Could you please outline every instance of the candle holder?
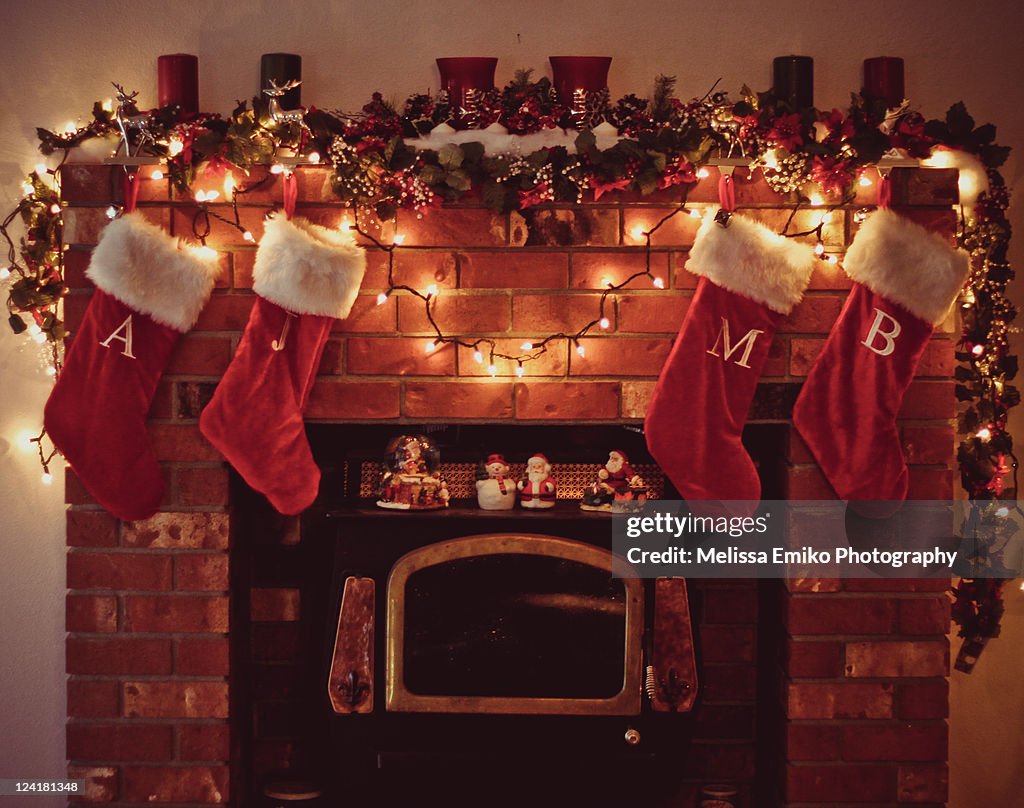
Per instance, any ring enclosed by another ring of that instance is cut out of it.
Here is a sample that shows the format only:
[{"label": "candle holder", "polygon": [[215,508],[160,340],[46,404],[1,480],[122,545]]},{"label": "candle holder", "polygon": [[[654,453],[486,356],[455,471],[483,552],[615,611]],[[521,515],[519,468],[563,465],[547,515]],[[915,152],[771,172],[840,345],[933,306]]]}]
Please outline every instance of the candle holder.
[{"label": "candle holder", "polygon": [[[270,82],[274,81],[277,86],[281,87],[292,82],[301,82],[302,74],[302,60],[300,55],[287,53],[269,53],[261,55],[260,74],[260,95],[271,86]],[[299,84],[295,84],[278,98],[281,109],[286,110],[296,109],[301,106],[301,89]]]},{"label": "candle holder", "polygon": [[158,56],[158,106],[162,108],[174,105],[178,106],[183,115],[196,115],[199,111],[198,96],[198,57],[190,54],[177,53]]},{"label": "candle holder", "polygon": [[773,64],[773,93],[778,99],[787,103],[792,110],[797,111],[814,106],[813,58],[806,56],[789,55],[775,58]]},{"label": "candle holder", "polygon": [[578,128],[596,126],[604,119],[609,103],[608,75],[612,57],[578,56],[550,56],[549,60],[552,66],[554,88],[558,100],[569,109],[572,124]]},{"label": "candle holder", "polygon": [[450,106],[452,121],[463,126],[474,126],[477,120],[480,102],[485,94],[494,89],[494,76],[498,59],[493,57],[443,57],[435,59],[440,73],[442,100]]},{"label": "candle holder", "polygon": [[875,57],[864,60],[863,67],[864,80],[863,85],[863,96],[870,98],[877,99],[883,102],[887,108],[898,107],[905,97],[904,76],[904,62],[902,58],[896,57]]}]

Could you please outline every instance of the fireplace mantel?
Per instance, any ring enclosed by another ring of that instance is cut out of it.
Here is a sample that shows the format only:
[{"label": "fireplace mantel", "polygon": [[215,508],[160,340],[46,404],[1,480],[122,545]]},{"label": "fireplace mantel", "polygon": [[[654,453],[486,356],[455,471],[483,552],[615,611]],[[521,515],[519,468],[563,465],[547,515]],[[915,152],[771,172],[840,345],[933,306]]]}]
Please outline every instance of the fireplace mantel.
[{"label": "fireplace mantel", "polygon": [[[198,432],[198,417],[235,351],[252,305],[253,245],[215,219],[208,243],[219,252],[222,270],[213,297],[172,358],[150,412],[149,433],[169,484],[160,513],[144,522],[119,523],[94,503],[68,471],[68,755],[71,775],[88,781],[88,799],[112,804],[241,805],[259,795],[254,773],[296,768],[309,753],[295,733],[295,683],[310,611],[327,605],[304,599],[301,566],[323,560],[295,525],[258,509],[244,516],[252,498],[233,485],[226,463]],[[702,705],[692,752],[683,768],[683,805],[708,781],[734,782],[750,805],[797,805],[940,804],[945,801],[948,617],[943,581],[815,581],[780,583],[710,582],[699,592]],[[639,426],[696,283],[684,264],[699,222],[677,215],[652,237],[651,266],[667,287],[660,291],[647,279],[613,295],[608,331],[585,339],[585,358],[561,344],[516,376],[514,367],[500,362],[494,379],[463,349],[423,350],[431,331],[418,300],[398,294],[378,306],[377,295],[386,289],[386,255],[369,249],[367,273],[351,316],[333,328],[306,414],[309,433],[346,426],[406,432],[412,425],[457,424],[495,430],[505,427]],[[592,318],[606,279],[620,280],[645,266],[645,247],[632,236],[676,207],[679,195],[660,191],[645,197],[616,192],[577,206],[539,206],[524,213],[496,214],[474,203],[448,206],[418,218],[405,213],[381,232],[406,236],[395,256],[397,278],[418,289],[437,284],[436,316],[447,333],[492,337],[515,351],[524,340],[578,327]],[[793,401],[844,301],[850,283],[837,266],[822,261],[803,301],[777,333],[749,419],[755,427],[780,430],[772,442],[781,499],[834,497],[804,444],[788,430]],[[951,498],[954,478],[953,323],[937,329],[904,402],[899,425],[911,476],[910,498]],[[61,169],[66,239],[67,324],[76,330],[93,290],[83,271],[120,190],[116,167],[78,164]],[[955,228],[956,170],[897,168],[891,173],[895,209],[950,238]],[[179,235],[189,235],[194,208],[159,179],[143,182],[138,207],[148,219]],[[791,208],[759,178],[734,177],[739,212],[781,230]],[[298,214],[335,227],[348,212],[324,193],[327,169],[300,166]],[[873,188],[835,212],[822,233],[827,254],[841,256],[857,229],[855,210],[873,204]],[[259,239],[264,215],[281,201],[280,181],[274,178],[244,199],[241,223]],[[691,192],[688,204],[703,211],[717,202],[717,170]],[[476,524],[489,518],[455,511],[428,519]],[[815,227],[822,210],[799,210],[793,228]],[[401,515],[359,512],[361,520],[401,523]],[[585,524],[602,519],[564,511],[564,521]],[[256,693],[262,701],[256,715],[244,712]]]}]

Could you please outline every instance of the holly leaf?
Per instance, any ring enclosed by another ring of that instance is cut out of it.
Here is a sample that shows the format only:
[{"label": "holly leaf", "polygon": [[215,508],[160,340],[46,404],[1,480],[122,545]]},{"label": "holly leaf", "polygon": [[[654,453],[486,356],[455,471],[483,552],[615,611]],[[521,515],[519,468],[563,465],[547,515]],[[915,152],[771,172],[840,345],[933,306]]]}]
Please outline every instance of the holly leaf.
[{"label": "holly leaf", "polygon": [[591,129],[583,129],[577,136],[575,140],[575,145],[577,154],[585,154],[593,151],[596,147],[596,137]]},{"label": "holly leaf", "polygon": [[969,115],[963,102],[957,102],[950,107],[946,115],[946,121],[950,134],[959,140],[968,137],[974,129],[975,125],[974,119]]}]

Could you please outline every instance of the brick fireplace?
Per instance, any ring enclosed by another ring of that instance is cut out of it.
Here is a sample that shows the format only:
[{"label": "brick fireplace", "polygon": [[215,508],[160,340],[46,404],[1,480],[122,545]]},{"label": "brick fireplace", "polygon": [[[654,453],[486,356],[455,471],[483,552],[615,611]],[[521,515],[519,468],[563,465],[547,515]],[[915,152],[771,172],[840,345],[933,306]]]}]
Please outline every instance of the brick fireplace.
[{"label": "brick fireplace", "polygon": [[[249,314],[254,247],[215,219],[208,243],[220,252],[222,272],[212,299],[171,360],[150,413],[150,436],[169,482],[161,512],[144,522],[120,523],[93,503],[72,472],[68,471],[67,750],[71,776],[88,780],[87,800],[121,805],[253,805],[259,776],[301,763],[302,747],[289,723],[315,599],[304,598],[301,575],[288,563],[260,563],[257,555],[292,561],[316,554],[304,543],[299,519],[255,520],[238,509],[248,500],[219,455],[199,434],[198,416],[231,358]],[[691,805],[702,782],[735,782],[746,805],[942,805],[946,800],[948,612],[943,580],[710,582],[692,588],[702,675],[701,705],[682,776]],[[413,424],[638,425],[697,280],[683,269],[699,221],[679,214],[652,236],[652,271],[666,280],[662,291],[645,280],[613,296],[609,331],[584,339],[585,358],[561,345],[527,367],[524,379],[500,362],[495,379],[463,349],[423,350],[430,331],[419,301],[400,294],[379,307],[375,297],[386,285],[386,255],[371,249],[362,290],[350,318],[335,325],[306,414],[312,431],[338,424],[392,425],[396,435]],[[596,203],[500,215],[474,205],[449,206],[418,219],[403,212],[396,225],[407,245],[396,253],[396,279],[417,288],[438,284],[437,321],[446,332],[495,337],[515,351],[522,339],[575,328],[594,318],[605,278],[616,282],[645,266],[644,246],[631,236],[637,225],[648,228],[671,210],[677,198],[661,191],[651,196],[607,195]],[[937,330],[904,403],[899,426],[911,473],[911,499],[951,499],[954,485],[953,323]],[[821,262],[804,301],[780,327],[750,415],[750,424],[786,428],[796,394],[842,305],[849,284],[837,266]],[[74,332],[92,292],[83,270],[121,188],[116,166],[70,165],[61,170],[67,241],[67,325]],[[901,212],[937,232],[953,234],[958,176],[951,170],[895,169],[893,202]],[[787,439],[777,490],[792,499],[832,498],[831,490],[796,434]],[[171,233],[190,234],[194,209],[160,181],[143,182],[139,209]],[[298,215],[336,226],[345,212],[325,192],[326,169],[301,168]],[[780,230],[791,213],[759,178],[751,179],[735,175],[740,210]],[[869,188],[823,228],[825,248],[840,256],[856,230],[852,212],[874,200]],[[279,183],[245,196],[241,222],[260,239],[263,216],[282,196]],[[689,196],[697,207],[717,202],[715,169]],[[797,212],[791,230],[812,229],[821,211]]]}]

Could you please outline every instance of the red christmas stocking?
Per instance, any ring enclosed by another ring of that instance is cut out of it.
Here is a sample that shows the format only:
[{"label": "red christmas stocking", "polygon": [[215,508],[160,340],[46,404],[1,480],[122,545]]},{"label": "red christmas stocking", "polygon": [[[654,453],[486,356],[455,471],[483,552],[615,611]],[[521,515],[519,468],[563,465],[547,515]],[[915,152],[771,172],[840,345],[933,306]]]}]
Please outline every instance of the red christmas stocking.
[{"label": "red christmas stocking", "polygon": [[109,223],[94,251],[86,274],[97,286],[65,360],[65,365],[45,407],[44,422],[49,436],[95,499],[115,516],[125,520],[143,519],[157,511],[163,497],[164,481],[147,436],[145,420],[159,380],[179,336],[191,328],[209,296],[219,267],[211,250],[184,246],[135,212]]},{"label": "red christmas stocking", "polygon": [[199,421],[202,433],[226,458],[252,488],[264,494],[276,510],[283,514],[297,514],[312,504],[318,492],[320,472],[313,459],[305,432],[303,414],[334,319],[347,317],[357,295],[365,267],[365,254],[347,234],[277,214],[267,222],[254,265],[254,287],[257,297],[236,354]]},{"label": "red christmas stocking", "polygon": [[780,236],[758,223],[733,214],[724,226],[708,215],[690,253],[686,268],[701,277],[681,329],[659,378],[644,424],[648,449],[684,499],[691,501],[759,500],[761,491],[757,470],[741,443],[742,429],[777,325],[801,299],[816,262],[811,247]]},{"label": "red christmas stocking", "polygon": [[896,416],[934,326],[944,319],[969,273],[969,256],[951,247],[947,240],[885,209],[879,209],[862,224],[844,260],[845,271],[855,284],[815,364],[805,382],[794,409],[794,422],[838,496],[845,500],[903,502],[908,491],[908,475],[896,425]]}]

